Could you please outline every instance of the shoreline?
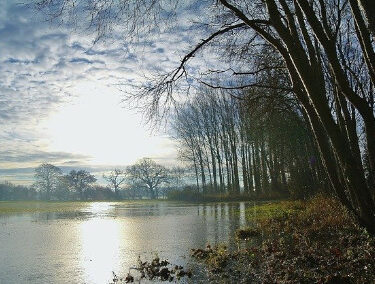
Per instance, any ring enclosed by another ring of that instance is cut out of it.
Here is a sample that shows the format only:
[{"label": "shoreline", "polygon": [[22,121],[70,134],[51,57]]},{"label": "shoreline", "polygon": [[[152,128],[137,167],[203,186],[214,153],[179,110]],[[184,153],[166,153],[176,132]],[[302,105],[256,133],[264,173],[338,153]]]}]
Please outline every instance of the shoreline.
[{"label": "shoreline", "polygon": [[305,202],[297,201],[289,201],[255,206],[254,210],[259,210],[256,217],[247,211],[247,219],[254,222],[255,226],[237,231],[237,242],[244,242],[247,247],[230,252],[225,246],[200,248],[192,250],[192,256],[203,263],[207,267],[208,275],[213,283],[366,283],[375,283],[375,238],[370,236],[363,230],[358,227],[345,209],[333,198],[317,197]]}]

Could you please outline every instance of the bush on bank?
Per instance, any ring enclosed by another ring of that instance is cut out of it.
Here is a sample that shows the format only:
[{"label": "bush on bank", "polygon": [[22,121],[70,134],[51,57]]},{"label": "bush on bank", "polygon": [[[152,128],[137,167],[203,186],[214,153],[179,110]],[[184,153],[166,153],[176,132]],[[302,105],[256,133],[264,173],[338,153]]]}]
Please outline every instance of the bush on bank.
[{"label": "bush on bank", "polygon": [[222,248],[210,248],[194,250],[193,256],[204,261],[208,268],[213,282],[226,279],[231,283],[352,283],[375,283],[375,238],[371,237],[357,225],[347,211],[336,199],[319,196],[307,201],[284,201],[256,206],[247,210],[248,221],[253,223],[252,227],[240,229],[237,233],[237,241],[247,248],[231,252]]}]

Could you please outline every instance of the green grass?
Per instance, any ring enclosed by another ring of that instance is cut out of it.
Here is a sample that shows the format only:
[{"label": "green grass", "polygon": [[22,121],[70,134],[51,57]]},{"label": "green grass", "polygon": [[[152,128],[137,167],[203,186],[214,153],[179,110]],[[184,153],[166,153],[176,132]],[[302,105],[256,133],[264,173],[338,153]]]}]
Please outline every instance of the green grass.
[{"label": "green grass", "polygon": [[300,212],[305,209],[305,203],[302,201],[278,201],[274,202],[269,202],[261,204],[256,205],[253,207],[248,207],[246,210],[246,218],[251,221],[260,221],[265,219],[278,218],[282,218],[290,216]]},{"label": "green grass", "polygon": [[89,202],[58,202],[36,201],[0,201],[0,214],[30,213],[53,212],[68,212],[77,211],[82,209],[88,206]]},{"label": "green grass", "polygon": [[243,193],[239,194],[231,193],[202,193],[195,190],[187,189],[183,190],[177,190],[169,192],[167,195],[168,200],[174,201],[206,203],[217,202],[238,202],[245,201],[243,202],[250,201],[263,201],[282,200],[287,197],[274,192],[267,195],[263,195],[257,196],[250,194]]}]

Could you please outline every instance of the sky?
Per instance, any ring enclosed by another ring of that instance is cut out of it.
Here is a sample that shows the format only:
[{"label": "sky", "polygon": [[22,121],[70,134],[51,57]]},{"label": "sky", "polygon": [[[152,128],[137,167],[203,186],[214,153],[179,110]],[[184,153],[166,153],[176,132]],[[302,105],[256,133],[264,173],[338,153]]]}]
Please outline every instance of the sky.
[{"label": "sky", "polygon": [[29,8],[19,4],[17,0],[0,0],[0,172],[0,182],[8,181],[27,184],[33,181],[34,168],[39,164],[47,162],[62,167],[64,171],[76,168],[89,169],[97,175],[116,166],[126,166],[143,157],[151,157],[164,164],[173,164],[176,159],[176,148],[174,142],[168,135],[168,131],[161,130],[152,132],[142,119],[142,114],[131,108],[123,101],[124,88],[133,86],[152,70],[165,70],[177,65],[181,57],[176,53],[167,52],[170,46],[183,49],[190,40],[185,38],[183,33],[141,41],[131,45],[119,36],[93,44],[94,34],[49,22]]}]

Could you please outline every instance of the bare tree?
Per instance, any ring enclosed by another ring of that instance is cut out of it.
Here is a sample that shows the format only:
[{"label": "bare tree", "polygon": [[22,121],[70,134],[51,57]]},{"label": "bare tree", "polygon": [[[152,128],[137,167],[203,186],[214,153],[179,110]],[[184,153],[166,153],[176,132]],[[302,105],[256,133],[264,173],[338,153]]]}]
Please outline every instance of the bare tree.
[{"label": "bare tree", "polygon": [[73,170],[69,172],[69,173],[66,177],[70,186],[78,193],[81,200],[85,200],[85,190],[91,185],[96,182],[96,178],[86,170]]},{"label": "bare tree", "polygon": [[108,182],[110,187],[113,188],[117,199],[121,198],[120,197],[119,193],[121,185],[126,181],[126,172],[117,168],[115,169],[114,169],[108,174],[110,175],[103,175],[103,178]]},{"label": "bare tree", "polygon": [[45,193],[45,198],[50,201],[52,192],[56,189],[59,183],[62,173],[61,169],[51,164],[45,163],[38,166],[35,170],[35,180],[36,178],[35,186],[41,191]]},{"label": "bare tree", "polygon": [[58,183],[54,191],[54,195],[57,199],[62,200],[67,200],[70,198],[71,190],[71,186],[69,181],[67,177],[67,175],[60,175]]},{"label": "bare tree", "polygon": [[184,180],[183,180],[186,174],[186,168],[179,166],[175,166],[170,169],[170,186],[172,186],[176,188],[181,188],[184,183]]},{"label": "bare tree", "polygon": [[170,179],[170,174],[168,169],[149,158],[143,158],[135,164],[128,167],[127,173],[130,179],[147,189],[148,192],[151,199],[157,199],[159,194],[158,195],[159,186],[163,184],[168,183]]}]

